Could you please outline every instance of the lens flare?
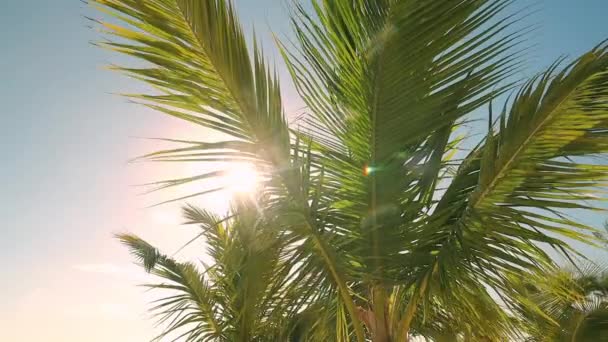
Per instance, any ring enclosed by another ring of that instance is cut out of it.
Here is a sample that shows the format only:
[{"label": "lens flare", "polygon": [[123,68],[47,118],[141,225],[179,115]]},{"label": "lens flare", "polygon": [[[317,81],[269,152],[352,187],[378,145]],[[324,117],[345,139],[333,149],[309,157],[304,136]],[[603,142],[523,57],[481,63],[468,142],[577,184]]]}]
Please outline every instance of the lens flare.
[{"label": "lens flare", "polygon": [[230,167],[230,169],[223,178],[227,189],[232,195],[243,194],[253,194],[256,190],[258,186],[258,175],[256,169],[250,164],[235,164]]}]

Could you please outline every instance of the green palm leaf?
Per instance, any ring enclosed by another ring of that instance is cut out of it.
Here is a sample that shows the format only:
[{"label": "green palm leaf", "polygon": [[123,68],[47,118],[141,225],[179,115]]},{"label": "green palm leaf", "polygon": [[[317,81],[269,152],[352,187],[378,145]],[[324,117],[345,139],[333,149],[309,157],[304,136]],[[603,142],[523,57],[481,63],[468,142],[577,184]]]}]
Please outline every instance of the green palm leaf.
[{"label": "green palm leaf", "polygon": [[[244,35],[231,5],[223,1],[145,1],[101,0],[92,2],[95,7],[116,17],[127,25],[121,26],[107,22],[102,23],[105,31],[119,39],[97,43],[100,45],[145,61],[144,68],[112,67],[135,78],[140,79],[152,85],[157,92],[150,94],[125,94],[135,100],[164,113],[213,130],[237,141],[203,142],[173,141],[188,144],[184,148],[167,150],[142,157],[157,161],[198,161],[235,160],[241,157],[279,163],[284,163],[289,155],[289,137],[283,114],[278,80],[270,72],[261,53],[254,43],[254,52],[250,54]],[[183,179],[179,184],[197,180],[197,176]],[[166,186],[175,186],[174,182],[166,182]]]},{"label": "green palm leaf", "polygon": [[[358,232],[363,238],[361,247],[349,242],[348,249],[366,259],[366,277],[376,278],[379,282],[400,277],[404,270],[401,261],[403,228],[399,223],[404,214],[414,220],[422,196],[430,207],[437,178],[444,166],[442,159],[451,134],[458,120],[484,102],[510,85],[501,83],[517,66],[517,52],[511,51],[519,42],[518,33],[507,33],[514,18],[506,18],[490,25],[488,23],[503,11],[508,1],[463,1],[406,2],[392,1],[361,2],[341,1],[312,1],[317,21],[298,6],[295,28],[301,48],[300,52],[283,51],[301,94],[313,112],[317,122],[311,123],[313,147],[332,187],[336,189],[341,214],[347,214],[350,218],[339,218],[350,232]],[[380,290],[373,296],[378,299],[374,312],[385,312],[387,294]],[[372,171],[368,176],[362,173],[364,169]],[[424,167],[422,180],[419,175]]]},{"label": "green palm leaf", "polygon": [[538,245],[543,243],[565,252],[570,249],[568,240],[575,239],[589,243],[596,239],[589,233],[592,229],[565,217],[558,211],[566,209],[594,209],[588,202],[599,198],[593,195],[606,173],[603,165],[584,163],[580,158],[605,152],[603,130],[607,113],[607,57],[605,48],[598,47],[556,74],[554,66],[541,76],[525,85],[514,100],[509,113],[503,113],[499,134],[490,132],[484,145],[473,151],[462,165],[455,179],[443,197],[431,218],[431,225],[424,226],[440,238],[431,240],[432,244],[418,247],[423,250],[437,249],[439,254],[429,259],[424,276],[429,277],[434,267],[442,282],[448,283],[455,280],[453,269],[457,267],[448,255],[456,250],[458,254],[467,256],[461,261],[479,280],[507,294],[510,290],[505,275],[549,267],[553,261]]},{"label": "green palm leaf", "polygon": [[529,300],[525,305],[521,305],[518,309],[522,314],[524,321],[523,325],[528,335],[528,341],[604,341],[608,336],[608,321],[607,317],[608,303],[604,286],[599,285],[606,281],[606,270],[595,266],[576,270],[564,269],[520,280],[516,290]]},{"label": "green palm leaf", "polygon": [[178,293],[158,300],[153,309],[160,317],[159,324],[166,324],[166,329],[156,339],[160,339],[175,331],[185,330],[181,336],[187,341],[213,341],[223,336],[223,324],[217,320],[215,309],[217,292],[198,271],[195,265],[188,263],[180,263],[162,254],[155,248],[143,240],[133,235],[122,234],[117,237],[131,249],[132,254],[136,256],[142,263],[146,270],[171,282],[151,285],[147,285],[152,289],[158,289],[171,290]]}]

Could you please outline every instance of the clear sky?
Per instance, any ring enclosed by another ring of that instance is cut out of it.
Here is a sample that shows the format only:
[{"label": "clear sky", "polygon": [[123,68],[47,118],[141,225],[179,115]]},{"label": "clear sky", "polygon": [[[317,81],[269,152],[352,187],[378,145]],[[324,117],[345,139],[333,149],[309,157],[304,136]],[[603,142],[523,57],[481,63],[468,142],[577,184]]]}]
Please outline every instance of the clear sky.
[{"label": "clear sky", "polygon": [[[0,341],[121,342],[145,341],[153,335],[152,322],[146,319],[146,299],[150,296],[134,286],[150,279],[133,265],[126,251],[112,239],[113,232],[134,231],[170,253],[195,233],[192,229],[181,227],[176,207],[143,208],[170,194],[138,195],[138,190],[130,185],[187,173],[192,170],[163,167],[158,165],[127,165],[126,160],[158,146],[131,136],[195,137],[206,133],[134,105],[108,93],[138,89],[142,85],[101,68],[106,64],[121,58],[90,46],[88,42],[99,37],[81,16],[94,14],[78,0],[4,0],[0,12],[0,104],[0,180],[0,316]],[[531,55],[528,72],[535,72],[562,54],[577,55],[608,37],[608,0],[540,0],[535,2],[539,11],[534,18],[541,28],[529,39],[538,44]],[[282,0],[238,0],[237,4],[245,25],[254,22],[269,46],[268,25],[280,33],[286,33],[288,25]],[[284,81],[287,94],[287,110],[293,112],[299,105],[291,85]],[[216,197],[198,201],[216,209],[223,207]],[[201,245],[193,245],[179,256],[195,255]],[[586,217],[590,221],[600,221],[600,217]]]}]

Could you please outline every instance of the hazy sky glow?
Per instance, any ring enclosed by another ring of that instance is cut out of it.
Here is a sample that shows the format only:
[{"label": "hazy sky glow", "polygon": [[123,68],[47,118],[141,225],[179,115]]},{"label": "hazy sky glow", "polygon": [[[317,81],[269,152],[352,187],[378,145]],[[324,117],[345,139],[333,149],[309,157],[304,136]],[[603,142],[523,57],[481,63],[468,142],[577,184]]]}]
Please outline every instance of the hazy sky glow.
[{"label": "hazy sky glow", "polygon": [[[163,146],[133,136],[192,138],[208,137],[209,132],[191,127],[143,108],[128,104],[122,99],[109,93],[141,89],[142,85],[101,68],[109,62],[121,62],[122,58],[90,46],[87,42],[99,38],[81,15],[97,15],[77,0],[45,0],[33,1],[5,0],[0,11],[0,37],[2,44],[0,98],[2,105],[0,132],[1,223],[0,248],[0,264],[2,271],[0,290],[0,341],[22,342],[45,341],[76,342],[143,342],[153,336],[152,321],[146,319],[146,302],[151,296],[135,286],[151,279],[132,264],[127,252],[111,237],[114,232],[127,231],[135,232],[170,254],[195,235],[196,228],[178,226],[181,221],[176,205],[143,209],[180,192],[166,192],[138,197],[141,190],[131,185],[193,174],[198,166],[127,165],[127,160]],[[607,0],[524,0],[521,4],[538,3],[534,21],[542,26],[530,39],[537,45],[532,52],[528,70],[533,73],[563,54],[577,55],[608,37],[608,25],[605,20],[608,4]],[[271,47],[267,27],[286,34],[288,24],[282,0],[236,0],[244,24],[256,23],[256,30],[262,34],[266,46]],[[221,211],[227,206],[220,194],[196,200],[197,204]],[[290,84],[284,81],[288,113],[294,112],[300,105]],[[182,258],[196,255],[202,247],[198,242],[177,255]],[[599,222],[600,216],[580,218],[589,222]]]}]

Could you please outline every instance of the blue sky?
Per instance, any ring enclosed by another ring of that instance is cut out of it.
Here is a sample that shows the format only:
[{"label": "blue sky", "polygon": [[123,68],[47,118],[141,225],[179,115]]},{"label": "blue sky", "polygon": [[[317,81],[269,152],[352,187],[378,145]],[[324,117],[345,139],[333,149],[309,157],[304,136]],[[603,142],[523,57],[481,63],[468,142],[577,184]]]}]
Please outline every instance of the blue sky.
[{"label": "blue sky", "polygon": [[[4,2],[0,17],[0,38],[2,42],[0,62],[0,101],[2,105],[0,131],[0,178],[3,184],[0,194],[0,266],[2,270],[0,291],[0,341],[143,341],[151,336],[151,322],[145,319],[146,295],[133,285],[145,282],[146,276],[132,266],[128,253],[111,238],[113,233],[126,230],[138,233],[169,251],[192,237],[193,230],[177,226],[180,221],[175,207],[142,209],[147,205],[167,195],[139,196],[131,185],[190,171],[153,165],[127,165],[127,160],[155,147],[132,136],[196,136],[202,132],[142,108],[127,104],[125,100],[108,93],[138,89],[140,84],[103,69],[104,64],[121,59],[91,46],[87,43],[99,37],[81,16],[94,14],[78,0],[32,1],[9,0]],[[541,26],[529,40],[537,45],[532,51],[527,72],[532,73],[564,54],[575,56],[608,37],[608,0],[542,0],[534,2],[539,12],[533,18]],[[269,46],[268,26],[280,33],[287,33],[288,24],[282,0],[237,0],[237,4],[245,25],[254,22]],[[288,112],[298,107],[299,103],[289,82],[285,82]],[[184,254],[194,254],[199,246],[194,246]],[[600,217],[585,217],[590,221],[600,221]],[[202,204],[215,205],[212,198]]]}]

